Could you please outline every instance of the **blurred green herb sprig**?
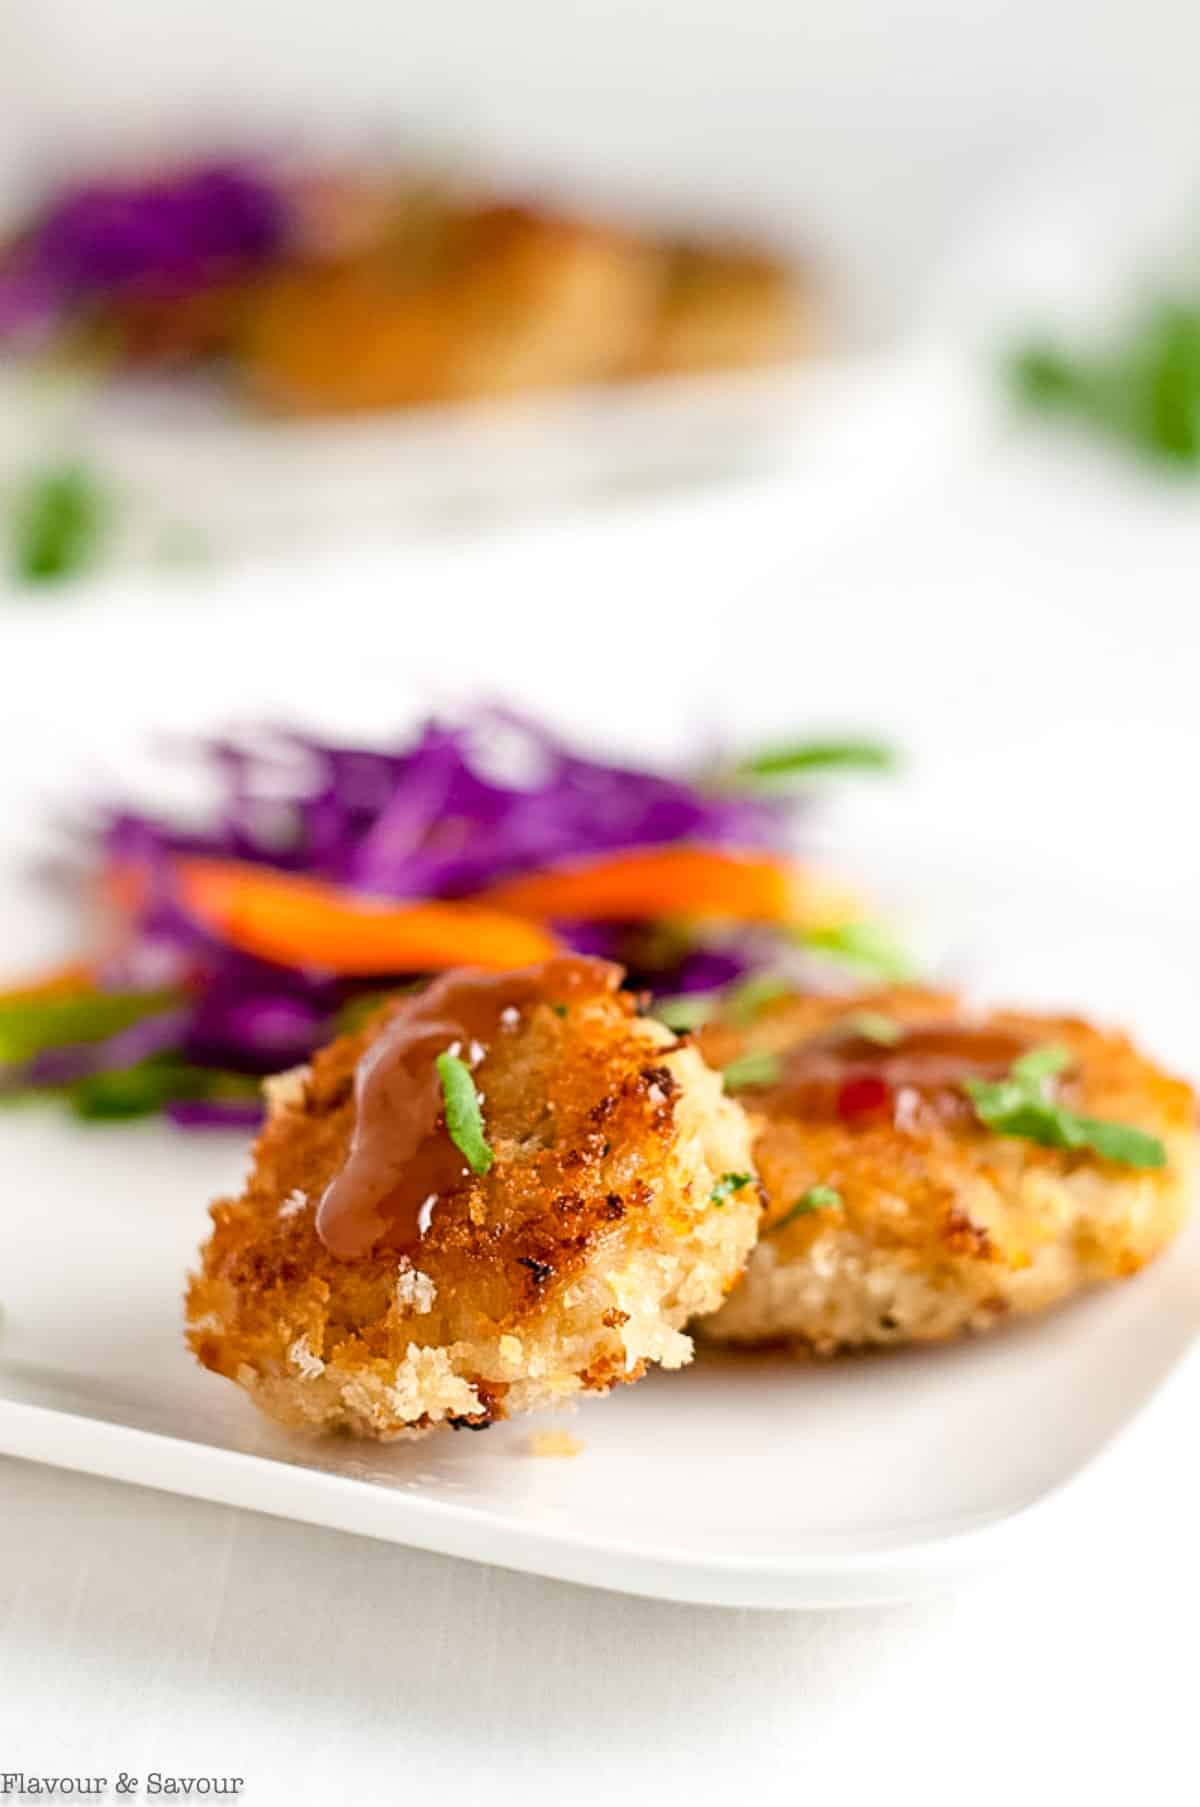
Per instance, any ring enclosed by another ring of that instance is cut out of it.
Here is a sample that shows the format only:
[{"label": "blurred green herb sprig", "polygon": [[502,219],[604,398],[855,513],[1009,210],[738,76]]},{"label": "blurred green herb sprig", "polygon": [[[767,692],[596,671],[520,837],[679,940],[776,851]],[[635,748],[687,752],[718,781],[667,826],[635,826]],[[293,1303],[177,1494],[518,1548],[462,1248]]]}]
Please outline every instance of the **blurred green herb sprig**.
[{"label": "blurred green herb sprig", "polygon": [[1158,461],[1192,469],[1200,464],[1200,299],[1163,298],[1142,310],[1118,336],[1092,353],[1076,352],[1049,338],[1030,339],[1011,356],[1008,374],[1011,387],[1022,402],[1044,413],[1070,415]]},{"label": "blurred green herb sprig", "polygon": [[108,503],[93,475],[82,464],[72,463],[41,469],[25,479],[14,498],[11,517],[10,558],[12,573],[21,584],[36,585],[57,582],[84,572],[96,562],[108,522]]}]

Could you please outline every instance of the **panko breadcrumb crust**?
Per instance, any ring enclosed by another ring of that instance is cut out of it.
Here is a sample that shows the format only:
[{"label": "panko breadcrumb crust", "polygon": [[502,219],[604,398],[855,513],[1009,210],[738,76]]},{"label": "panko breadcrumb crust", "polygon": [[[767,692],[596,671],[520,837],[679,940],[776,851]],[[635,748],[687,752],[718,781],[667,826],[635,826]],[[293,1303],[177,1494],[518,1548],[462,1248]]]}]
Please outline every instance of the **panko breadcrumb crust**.
[{"label": "panko breadcrumb crust", "polygon": [[395,1440],[441,1425],[479,1429],[516,1411],[539,1408],[637,1379],[652,1362],[676,1368],[692,1356],[686,1322],[715,1309],[742,1269],[756,1234],[762,1204],[754,1182],[714,1205],[711,1194],[723,1173],[752,1173],[749,1123],[696,1051],[636,1012],[630,995],[612,989],[557,1009],[539,1000],[499,1030],[476,1072],[495,1165],[438,1202],[426,1234],[410,1255],[382,1249],[352,1262],[333,1257],[316,1234],[316,1212],[322,1193],[346,1156],[353,1124],[355,1064],[403,1000],[388,1005],[362,1032],[334,1041],[306,1068],[268,1083],[268,1115],[243,1194],[212,1206],[212,1230],[187,1293],[187,1340],[201,1364],[243,1386],[265,1413],[294,1429]]},{"label": "panko breadcrumb crust", "polygon": [[[790,1108],[784,1090],[740,1093],[756,1125],[755,1158],[768,1201],[761,1237],[742,1281],[719,1312],[697,1328],[712,1340],[755,1345],[782,1343],[826,1353],[853,1346],[938,1341],[1050,1307],[1084,1289],[1132,1275],[1170,1243],[1186,1218],[1197,1165],[1196,1104],[1190,1087],[1152,1064],[1121,1034],[1102,1032],[1083,1021],[1004,1011],[971,1017],[957,998],[942,992],[900,988],[847,998],[785,996],[763,1007],[748,1026],[717,1020],[698,1039],[707,1059],[720,1068],[747,1051],[781,1053],[867,1010],[913,1025],[971,1019],[1071,1051],[1073,1065],[1058,1087],[1064,1105],[1081,1112],[1134,1125],[1161,1138],[1168,1156],[1164,1168],[1140,1170],[1116,1164],[1088,1150],[1064,1151],[994,1134],[965,1109],[947,1120],[901,1087],[887,1116],[858,1123],[806,1119]],[[814,1185],[835,1189],[842,1201],[772,1228]]]}]

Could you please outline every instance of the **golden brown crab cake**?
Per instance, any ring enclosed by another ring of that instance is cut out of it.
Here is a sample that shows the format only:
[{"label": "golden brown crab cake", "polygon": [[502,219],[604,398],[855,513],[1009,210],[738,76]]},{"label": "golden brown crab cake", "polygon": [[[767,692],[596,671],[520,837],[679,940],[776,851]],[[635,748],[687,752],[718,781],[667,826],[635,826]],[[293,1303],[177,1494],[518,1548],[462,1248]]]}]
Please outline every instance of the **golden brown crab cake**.
[{"label": "golden brown crab cake", "polygon": [[[790,1342],[828,1352],[848,1346],[939,1340],[1051,1306],[1085,1287],[1133,1274],[1169,1243],[1186,1217],[1197,1154],[1195,1100],[1188,1086],[1152,1065],[1121,1035],[1104,1033],[1081,1021],[1007,1012],[972,1014],[951,994],[904,988],[849,999],[786,995],[765,1004],[747,1024],[718,1019],[699,1036],[706,1058],[721,1069],[748,1055],[763,1057],[738,1093],[756,1122],[755,1158],[768,1202],[762,1233],[742,1282],[702,1331],[711,1338],[745,1344]],[[1162,1165],[1130,1165],[1086,1147],[1053,1147],[985,1126],[964,1089],[964,1079],[1001,1081],[1023,1055],[1051,1046],[1066,1053],[1063,1069],[1034,1083],[1051,1105],[1133,1128],[1162,1142]]]},{"label": "golden brown crab cake", "polygon": [[662,259],[652,248],[618,232],[516,206],[493,205],[469,209],[448,209],[419,234],[405,233],[340,262],[298,267],[261,286],[246,323],[242,351],[248,383],[259,401],[274,409],[302,413],[351,412],[493,397],[606,380],[623,371],[642,342],[662,290]]},{"label": "golden brown crab cake", "polygon": [[815,333],[810,299],[798,273],[777,260],[757,252],[738,248],[683,245],[673,248],[666,265],[666,281],[654,325],[638,362],[639,370],[655,373],[682,373],[750,367],[781,361],[811,349]]},{"label": "golden brown crab cake", "polygon": [[746,1116],[693,1048],[638,1012],[614,965],[564,956],[514,974],[452,973],[384,1007],[362,1032],[334,1041],[308,1067],[268,1084],[269,1114],[243,1195],[212,1206],[213,1228],[187,1296],[188,1341],[201,1363],[241,1384],[267,1414],[295,1428],[393,1439],[445,1424],[479,1428],[514,1411],[538,1408],[638,1378],[651,1362],[677,1368],[692,1355],[686,1322],[715,1309],[744,1266],[761,1216]]}]

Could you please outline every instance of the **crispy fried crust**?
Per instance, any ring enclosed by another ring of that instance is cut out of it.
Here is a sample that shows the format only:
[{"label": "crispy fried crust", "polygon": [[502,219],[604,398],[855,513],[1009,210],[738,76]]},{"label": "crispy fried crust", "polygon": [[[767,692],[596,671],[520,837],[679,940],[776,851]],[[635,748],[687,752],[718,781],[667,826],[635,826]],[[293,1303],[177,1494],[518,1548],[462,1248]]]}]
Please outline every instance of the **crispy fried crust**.
[{"label": "crispy fried crust", "polygon": [[[715,1339],[744,1343],[794,1342],[826,1352],[853,1345],[938,1340],[1051,1306],[1083,1288],[1133,1274],[1168,1244],[1186,1216],[1197,1155],[1195,1101],[1189,1086],[1155,1068],[1123,1035],[1103,1033],[1080,1020],[997,1012],[984,1018],[988,1028],[1032,1046],[1054,1044],[1070,1050],[1074,1064],[1059,1086],[1062,1101],[1074,1110],[1135,1125],[1162,1138],[1169,1158],[1162,1169],[1135,1170],[1085,1151],[1062,1151],[994,1134],[978,1122],[968,1105],[942,1109],[900,1084],[885,1115],[850,1121],[803,1112],[784,1090],[743,1094],[757,1125],[756,1156],[768,1203],[763,1233],[742,1283],[702,1331]],[[961,1021],[961,1002],[948,994],[900,988],[851,999],[793,997],[771,1003],[746,1028],[719,1021],[700,1037],[707,1058],[719,1067],[748,1050],[782,1053],[832,1032],[854,1013],[873,1010],[910,1026]],[[805,1213],[772,1229],[815,1184],[836,1189],[841,1205]]]},{"label": "crispy fried crust", "polygon": [[723,1172],[751,1172],[749,1125],[694,1049],[677,1043],[660,1025],[637,1017],[629,995],[608,991],[561,1009],[539,1001],[501,1030],[476,1071],[495,1165],[439,1201],[425,1236],[410,1256],[382,1250],[352,1262],[333,1257],[315,1232],[316,1205],[346,1155],[354,1121],[354,1067],[390,1013],[323,1050],[310,1068],[269,1083],[269,1112],[244,1193],[212,1207],[213,1228],[187,1296],[188,1341],[202,1364],[244,1386],[267,1413],[297,1428],[393,1439],[441,1424],[479,1428],[501,1417],[637,1378],[652,1361],[675,1367],[691,1357],[686,1320],[715,1308],[744,1265],[762,1208],[753,1183],[716,1206],[710,1194]]}]

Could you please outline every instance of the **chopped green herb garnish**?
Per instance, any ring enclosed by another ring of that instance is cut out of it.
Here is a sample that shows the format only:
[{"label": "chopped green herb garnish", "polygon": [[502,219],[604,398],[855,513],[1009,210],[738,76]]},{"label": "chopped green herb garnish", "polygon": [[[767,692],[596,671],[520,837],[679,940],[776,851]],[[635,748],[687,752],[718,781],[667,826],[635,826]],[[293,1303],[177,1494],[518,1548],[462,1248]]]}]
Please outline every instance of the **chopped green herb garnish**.
[{"label": "chopped green herb garnish", "polygon": [[881,1012],[862,1011],[845,1018],[842,1026],[848,1034],[882,1047],[894,1047],[901,1041],[905,1032],[903,1025],[893,1018]]},{"label": "chopped green herb garnish", "polygon": [[722,1206],[728,1198],[752,1183],[755,1176],[749,1173],[725,1173],[720,1178],[710,1193],[710,1202],[716,1206]]},{"label": "chopped green herb garnish", "polygon": [[659,999],[653,1003],[653,1015],[678,1034],[690,1032],[701,1027],[711,1019],[718,1007],[718,994],[714,992],[700,992]]},{"label": "chopped green herb garnish", "polygon": [[1158,1168],[1165,1165],[1167,1159],[1165,1146],[1160,1139],[1131,1125],[1079,1115],[1074,1120],[1074,1126],[1088,1147],[1105,1158],[1120,1164],[1138,1168]]},{"label": "chopped green herb garnish", "polygon": [[808,1189],[785,1214],[767,1227],[767,1233],[774,1233],[800,1217],[819,1210],[840,1208],[843,1201],[840,1192],[828,1186],[817,1185]]},{"label": "chopped green herb garnish", "polygon": [[493,1164],[494,1154],[485,1137],[479,1095],[469,1068],[460,1058],[448,1052],[443,1052],[436,1057],[436,1068],[442,1087],[448,1133],[476,1175],[486,1174]]},{"label": "chopped green herb garnish", "polygon": [[561,1019],[565,1019],[568,1013],[568,1009],[567,1005],[560,1003],[554,1003],[551,1007],[555,1015]]},{"label": "chopped green herb garnish", "polygon": [[723,1069],[724,1090],[728,1092],[759,1086],[769,1086],[778,1080],[782,1071],[782,1061],[778,1055],[767,1052],[749,1052],[738,1057]]},{"label": "chopped green herb garnish", "polygon": [[752,975],[728,988],[723,994],[723,1005],[730,1022],[739,1027],[744,1027],[752,1023],[764,1007],[775,999],[794,989],[789,981],[776,974],[761,973]]},{"label": "chopped green herb garnish", "polygon": [[732,776],[738,782],[804,776],[838,770],[851,770],[884,772],[894,770],[899,761],[895,748],[886,743],[871,739],[848,738],[844,739],[817,739],[771,746],[738,760]]},{"label": "chopped green herb garnish", "polygon": [[862,975],[890,982],[902,982],[912,977],[913,963],[888,930],[877,924],[865,921],[853,921],[824,928],[796,931],[795,939],[810,951],[833,958]]},{"label": "chopped green herb garnish", "polygon": [[1047,1083],[1070,1062],[1069,1052],[1060,1048],[1048,1047],[1034,1050],[1014,1062],[1007,1077],[997,1082],[968,1077],[962,1083],[980,1121],[995,1134],[1029,1140],[1043,1146],[1065,1149],[1089,1149],[1114,1162],[1137,1168],[1159,1168],[1166,1163],[1166,1150],[1159,1139],[1130,1125],[1079,1115],[1054,1100]]},{"label": "chopped green herb garnish", "polygon": [[82,466],[72,465],[36,474],[16,501],[13,525],[12,560],[16,576],[27,583],[51,582],[77,574],[93,563],[102,535],[105,511],[101,495],[92,477]]},{"label": "chopped green herb garnish", "polygon": [[1011,1078],[1024,1085],[1037,1086],[1043,1079],[1055,1076],[1069,1066],[1071,1058],[1069,1050],[1055,1045],[1049,1045],[1034,1049],[1014,1061],[1010,1070]]}]

